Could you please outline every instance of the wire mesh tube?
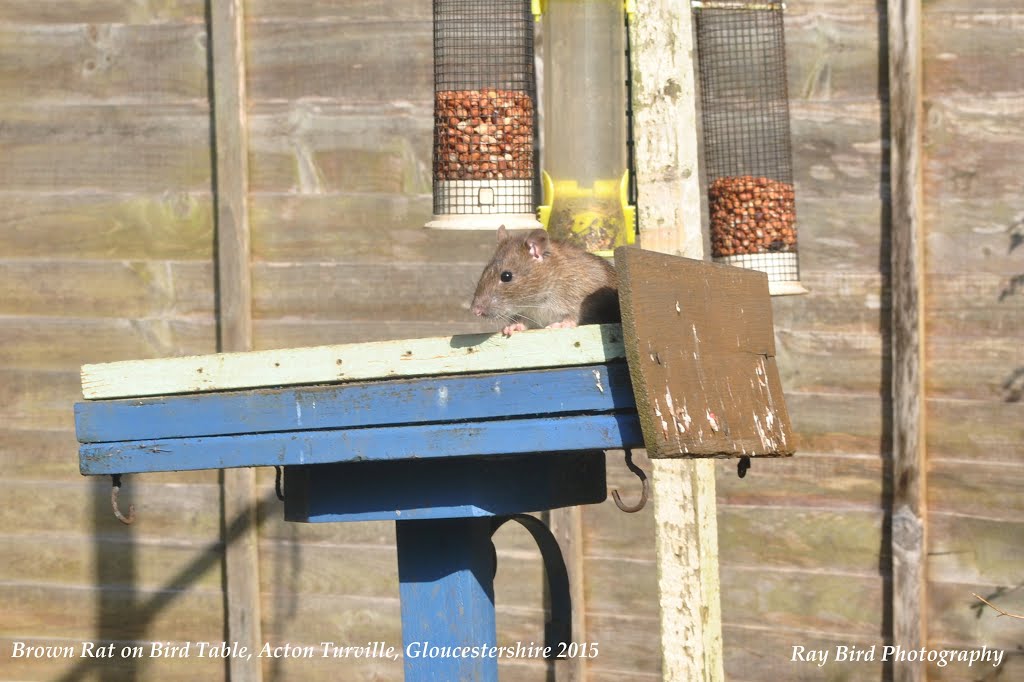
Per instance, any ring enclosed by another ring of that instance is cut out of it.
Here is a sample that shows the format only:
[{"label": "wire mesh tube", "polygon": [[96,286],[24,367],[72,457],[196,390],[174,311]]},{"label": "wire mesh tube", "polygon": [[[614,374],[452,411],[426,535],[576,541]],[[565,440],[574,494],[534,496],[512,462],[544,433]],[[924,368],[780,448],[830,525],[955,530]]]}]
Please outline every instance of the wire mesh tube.
[{"label": "wire mesh tube", "polygon": [[434,220],[428,226],[484,229],[499,221],[507,223],[509,228],[535,226],[536,190],[535,176],[536,160],[536,84],[534,70],[534,23],[528,0],[433,0],[435,113],[433,164],[434,172]]},{"label": "wire mesh tube", "polygon": [[782,2],[694,2],[701,95],[705,166],[707,174],[712,255],[717,260],[767,272],[771,282],[798,282],[797,242]]}]

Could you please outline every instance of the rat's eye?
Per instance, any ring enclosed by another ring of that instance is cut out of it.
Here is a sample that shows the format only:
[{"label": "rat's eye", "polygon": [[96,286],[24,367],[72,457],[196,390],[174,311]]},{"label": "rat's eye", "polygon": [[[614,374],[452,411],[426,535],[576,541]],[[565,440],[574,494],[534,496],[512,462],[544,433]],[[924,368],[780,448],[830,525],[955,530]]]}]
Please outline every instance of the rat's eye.
[{"label": "rat's eye", "polygon": [[500,275],[500,280],[506,283],[511,281],[513,277],[512,271],[503,271]]}]

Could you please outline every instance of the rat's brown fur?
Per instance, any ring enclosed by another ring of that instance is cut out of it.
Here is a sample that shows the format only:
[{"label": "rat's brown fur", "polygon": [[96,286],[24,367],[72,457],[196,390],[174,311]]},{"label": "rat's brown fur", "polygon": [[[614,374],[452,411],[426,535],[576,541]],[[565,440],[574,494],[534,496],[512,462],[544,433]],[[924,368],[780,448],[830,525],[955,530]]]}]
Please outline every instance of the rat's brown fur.
[{"label": "rat's brown fur", "polygon": [[[545,230],[537,229],[525,235],[510,235],[503,227],[498,230],[498,246],[492,260],[485,268],[478,283],[471,308],[476,315],[501,320],[507,324],[505,334],[527,327],[565,326],[618,321],[617,274],[614,268],[603,259],[572,244],[550,240]],[[511,280],[505,283],[500,277],[506,272],[511,274]]]}]

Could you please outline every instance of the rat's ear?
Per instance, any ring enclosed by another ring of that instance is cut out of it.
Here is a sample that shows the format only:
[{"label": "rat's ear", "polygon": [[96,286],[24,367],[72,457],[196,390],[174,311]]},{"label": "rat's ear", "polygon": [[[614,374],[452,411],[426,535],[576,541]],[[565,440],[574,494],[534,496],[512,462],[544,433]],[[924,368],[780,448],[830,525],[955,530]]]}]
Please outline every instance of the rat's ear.
[{"label": "rat's ear", "polygon": [[499,244],[508,238],[508,232],[506,229],[505,225],[500,225],[497,231],[497,237]]},{"label": "rat's ear", "polygon": [[540,261],[548,254],[548,248],[549,244],[547,232],[542,229],[535,229],[527,236],[526,243],[530,256],[534,259]]}]

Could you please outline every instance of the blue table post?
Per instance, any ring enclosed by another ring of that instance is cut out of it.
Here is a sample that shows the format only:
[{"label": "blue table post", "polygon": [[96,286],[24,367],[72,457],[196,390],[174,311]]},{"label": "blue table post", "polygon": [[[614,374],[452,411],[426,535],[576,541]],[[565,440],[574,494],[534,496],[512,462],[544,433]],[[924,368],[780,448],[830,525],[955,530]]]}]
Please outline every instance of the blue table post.
[{"label": "blue table post", "polygon": [[493,581],[495,556],[491,540],[492,520],[488,516],[432,520],[396,521],[396,527],[405,673],[406,682],[436,680],[444,682],[469,681],[497,682],[497,658],[461,652],[457,656],[446,652],[435,656],[443,647],[491,647],[496,645],[496,632]]}]

